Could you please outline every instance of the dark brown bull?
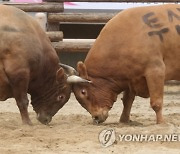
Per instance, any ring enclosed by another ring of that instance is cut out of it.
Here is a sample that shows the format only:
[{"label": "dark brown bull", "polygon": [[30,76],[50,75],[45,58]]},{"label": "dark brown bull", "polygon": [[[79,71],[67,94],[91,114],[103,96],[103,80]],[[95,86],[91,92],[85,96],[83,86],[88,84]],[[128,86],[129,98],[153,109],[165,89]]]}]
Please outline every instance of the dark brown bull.
[{"label": "dark brown bull", "polygon": [[49,39],[36,21],[31,17],[24,12],[16,8],[8,6],[0,5],[0,100],[3,101],[11,97],[15,98],[16,102],[21,114],[22,120],[24,124],[31,124],[28,113],[28,99],[27,92],[31,95],[32,104],[33,108],[37,114],[37,118],[40,122],[44,124],[48,124],[56,113],[68,100],[70,96],[71,90],[71,86],[67,82],[67,76],[64,71],[59,65],[59,59]]},{"label": "dark brown bull", "polygon": [[123,102],[124,108],[120,120],[122,122],[128,122],[129,120],[130,112],[132,104],[136,96],[140,96],[145,98],[150,97],[150,102],[151,106],[156,113],[157,123],[163,122],[162,110],[163,100],[163,92],[164,82],[167,80],[180,80],[180,5],[162,5],[160,6],[154,6],[133,8],[122,11],[108,22],[102,30],[88,54],[84,63],[80,62],[78,63],[77,67],[80,77],[87,79],[93,83],[82,83],[74,84],[73,90],[77,99],[82,106],[92,115],[94,122],[99,123],[104,122],[108,116],[108,111],[110,110],[117,98],[117,95],[124,91]]}]

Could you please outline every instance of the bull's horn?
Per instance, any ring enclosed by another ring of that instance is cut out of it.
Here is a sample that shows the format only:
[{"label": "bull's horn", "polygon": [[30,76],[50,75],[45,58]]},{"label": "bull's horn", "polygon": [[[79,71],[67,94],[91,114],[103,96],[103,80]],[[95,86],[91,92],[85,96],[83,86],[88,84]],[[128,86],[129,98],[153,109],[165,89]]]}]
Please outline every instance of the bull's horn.
[{"label": "bull's horn", "polygon": [[78,73],[73,67],[60,63],[58,64],[64,69],[66,74],[69,76],[74,75],[78,75]]},{"label": "bull's horn", "polygon": [[67,80],[68,83],[92,83],[92,81],[84,79],[80,77],[75,75],[72,75],[68,77]]}]

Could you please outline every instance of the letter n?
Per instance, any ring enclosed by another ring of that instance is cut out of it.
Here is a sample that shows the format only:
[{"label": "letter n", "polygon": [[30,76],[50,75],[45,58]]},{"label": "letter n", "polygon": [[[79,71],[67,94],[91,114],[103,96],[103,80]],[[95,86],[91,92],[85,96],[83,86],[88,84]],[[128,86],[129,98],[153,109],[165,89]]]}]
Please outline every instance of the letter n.
[{"label": "letter n", "polygon": [[[174,17],[175,18],[179,20],[180,20],[180,16],[176,14],[171,10],[168,10],[167,14],[168,12],[168,16],[169,22],[173,22]],[[177,8],[177,10],[178,10],[178,9]]]}]

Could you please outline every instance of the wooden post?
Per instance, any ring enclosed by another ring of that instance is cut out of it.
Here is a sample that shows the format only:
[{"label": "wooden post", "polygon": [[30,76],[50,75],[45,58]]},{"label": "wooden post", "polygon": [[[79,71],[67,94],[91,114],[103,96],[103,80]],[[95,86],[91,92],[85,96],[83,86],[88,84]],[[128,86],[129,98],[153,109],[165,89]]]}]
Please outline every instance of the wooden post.
[{"label": "wooden post", "polygon": [[48,30],[47,29],[47,17],[45,13],[39,12],[35,14],[35,17],[38,22],[44,31]]},{"label": "wooden post", "polygon": [[[60,26],[59,21],[57,22],[51,22],[47,20],[47,31],[59,31],[60,30]],[[55,0],[50,0],[52,1],[48,1],[48,3],[56,3],[57,4],[56,8],[58,5],[61,5],[61,10],[58,12],[63,12],[64,10],[64,3],[63,2],[57,3],[57,1]],[[50,12],[48,13],[47,14],[47,19],[48,17]]]},{"label": "wooden post", "polygon": [[47,25],[47,31],[59,31],[60,30],[60,26],[59,22],[54,22],[56,23],[52,22],[48,22]]}]

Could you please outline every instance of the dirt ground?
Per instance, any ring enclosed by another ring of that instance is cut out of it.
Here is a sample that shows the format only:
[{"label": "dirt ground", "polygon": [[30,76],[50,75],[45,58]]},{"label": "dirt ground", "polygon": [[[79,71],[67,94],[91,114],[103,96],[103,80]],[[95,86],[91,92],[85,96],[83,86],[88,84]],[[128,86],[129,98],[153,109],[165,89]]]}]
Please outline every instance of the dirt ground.
[{"label": "dirt ground", "polygon": [[[73,95],[69,101],[54,117],[50,125],[46,126],[41,124],[36,120],[36,116],[30,105],[29,108],[30,116],[34,126],[28,126],[22,125],[19,112],[16,106],[14,99],[9,99],[4,102],[0,102],[0,154],[76,154],[92,153],[99,154],[124,154],[122,153],[131,154],[153,154],[151,153],[158,154],[180,154],[180,141],[168,142],[159,141],[155,142],[144,142],[122,141],[118,140],[118,135],[123,134],[162,134],[160,135],[169,134],[175,134],[180,135],[180,94],[175,95],[164,95],[164,109],[163,114],[167,124],[161,124],[159,125],[155,124],[155,112],[150,108],[149,99],[144,99],[137,97],[133,105],[131,113],[131,118],[132,122],[129,124],[123,124],[118,122],[122,109],[122,103],[120,100],[121,96],[119,96],[118,100],[113,107],[106,122],[100,125],[93,125],[91,117],[87,111],[86,111],[78,104]],[[100,132],[108,128],[113,128],[116,133],[116,142],[112,145],[106,148],[101,145],[98,138]]]}]

